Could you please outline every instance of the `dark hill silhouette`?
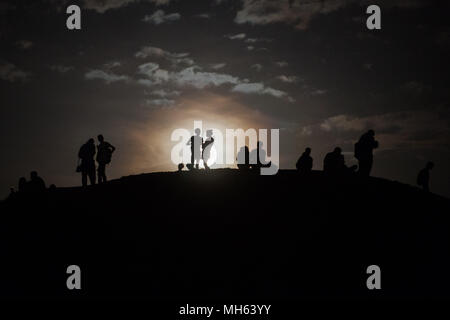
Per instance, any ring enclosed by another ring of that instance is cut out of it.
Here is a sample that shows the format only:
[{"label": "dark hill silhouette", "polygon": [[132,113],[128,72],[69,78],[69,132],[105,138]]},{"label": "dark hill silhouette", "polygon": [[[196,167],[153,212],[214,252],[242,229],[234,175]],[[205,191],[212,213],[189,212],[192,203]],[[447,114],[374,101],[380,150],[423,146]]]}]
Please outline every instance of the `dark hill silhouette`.
[{"label": "dark hill silhouette", "polygon": [[[126,177],[100,185],[84,188],[61,188],[35,195],[17,194],[0,204],[3,257],[0,268],[0,295],[11,297],[105,298],[196,299],[227,299],[251,298],[272,299],[333,298],[417,298],[449,296],[450,266],[449,200],[404,184],[377,178],[362,179],[354,174],[341,182],[314,171],[309,177],[300,177],[295,171],[282,170],[275,176],[246,175],[230,168],[207,172],[173,172],[146,174]],[[80,265],[82,272],[82,291],[74,292],[66,290],[66,267],[72,264]],[[369,291],[366,287],[366,268],[373,264],[381,266],[382,291]]]}]

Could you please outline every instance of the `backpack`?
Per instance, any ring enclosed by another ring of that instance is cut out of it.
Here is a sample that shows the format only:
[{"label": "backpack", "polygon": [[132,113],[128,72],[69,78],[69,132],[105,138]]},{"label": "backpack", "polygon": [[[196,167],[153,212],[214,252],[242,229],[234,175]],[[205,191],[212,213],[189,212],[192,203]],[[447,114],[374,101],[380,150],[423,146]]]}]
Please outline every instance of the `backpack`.
[{"label": "backpack", "polygon": [[97,155],[97,161],[100,163],[104,164],[108,164],[111,162],[112,156],[112,149],[107,145],[101,149],[98,150]]},{"label": "backpack", "polygon": [[103,163],[108,164],[111,162],[112,156],[112,152],[111,148],[108,147],[104,152],[103,158]]}]

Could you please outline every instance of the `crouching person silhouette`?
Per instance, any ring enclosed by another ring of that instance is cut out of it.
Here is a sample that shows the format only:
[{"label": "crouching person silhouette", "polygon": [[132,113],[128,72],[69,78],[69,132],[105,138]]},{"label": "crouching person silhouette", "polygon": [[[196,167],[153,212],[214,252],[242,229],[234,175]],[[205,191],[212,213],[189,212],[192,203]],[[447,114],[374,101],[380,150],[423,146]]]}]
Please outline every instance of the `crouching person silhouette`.
[{"label": "crouching person silhouette", "polygon": [[352,165],[354,166],[349,167],[345,164],[345,160],[344,156],[340,147],[336,147],[333,152],[327,153],[324,159],[323,166],[323,170],[325,174],[332,176],[341,176],[339,175],[355,172],[357,168],[357,165]]},{"label": "crouching person silhouette", "polygon": [[261,170],[261,168],[268,168],[272,166],[272,162],[271,161],[267,162],[266,155],[266,151],[263,147],[263,143],[262,141],[258,141],[257,146],[257,148],[251,151],[250,154],[250,168],[255,172],[259,174],[260,174]]},{"label": "crouching person silhouette", "polygon": [[26,187],[27,191],[34,192],[41,192],[46,190],[46,186],[44,180],[40,177],[36,171],[32,171],[30,174],[30,182],[29,180]]},{"label": "crouching person silhouette", "polygon": [[81,172],[82,176],[82,187],[87,186],[87,178],[89,178],[91,185],[95,185],[96,181],[95,164],[94,158],[95,154],[95,141],[91,138],[83,145],[81,147],[79,151],[78,156],[82,163],[77,167],[77,172]]},{"label": "crouching person silhouette", "polygon": [[310,154],[311,154],[311,148],[307,147],[305,150],[298,160],[296,164],[296,167],[299,172],[302,176],[308,175],[312,171],[313,163],[313,159]]},{"label": "crouching person silhouette", "polygon": [[238,169],[244,171],[248,171],[250,168],[250,154],[248,146],[243,146],[245,147],[241,147],[237,155],[236,161],[237,159],[237,165]]},{"label": "crouching person silhouette", "polygon": [[107,182],[106,172],[106,165],[110,163],[111,161],[112,155],[116,148],[108,142],[104,141],[104,137],[100,134],[98,137],[99,144],[97,147],[97,157],[96,159],[98,163],[98,182],[99,184]]}]

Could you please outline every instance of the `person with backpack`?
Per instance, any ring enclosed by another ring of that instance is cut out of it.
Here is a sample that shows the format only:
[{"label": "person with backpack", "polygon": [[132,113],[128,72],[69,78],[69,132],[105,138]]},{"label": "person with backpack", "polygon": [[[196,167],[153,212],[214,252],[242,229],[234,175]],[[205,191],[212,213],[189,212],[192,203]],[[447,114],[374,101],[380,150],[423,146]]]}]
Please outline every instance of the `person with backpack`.
[{"label": "person with backpack", "polygon": [[95,164],[94,158],[95,154],[95,142],[93,138],[90,138],[86,143],[82,145],[79,151],[78,156],[81,161],[77,168],[77,172],[81,172],[82,176],[82,185],[83,187],[87,186],[87,178],[89,178],[91,185],[95,185],[96,181]]},{"label": "person with backpack", "polygon": [[434,163],[432,162],[428,162],[425,168],[422,169],[419,173],[417,177],[417,184],[422,187],[424,191],[429,192],[429,188],[430,172],[434,167]]},{"label": "person with backpack", "polygon": [[112,154],[116,149],[116,148],[109,143],[105,141],[103,135],[99,134],[98,137],[99,144],[97,147],[97,155],[96,159],[98,163],[98,182],[99,184],[104,183],[107,181],[106,172],[106,165],[110,163],[111,162]]},{"label": "person with backpack", "polygon": [[354,155],[358,162],[359,169],[358,172],[363,176],[369,176],[372,168],[373,162],[373,149],[378,148],[378,141],[374,139],[375,134],[374,130],[369,130],[361,136],[359,140],[355,145]]}]

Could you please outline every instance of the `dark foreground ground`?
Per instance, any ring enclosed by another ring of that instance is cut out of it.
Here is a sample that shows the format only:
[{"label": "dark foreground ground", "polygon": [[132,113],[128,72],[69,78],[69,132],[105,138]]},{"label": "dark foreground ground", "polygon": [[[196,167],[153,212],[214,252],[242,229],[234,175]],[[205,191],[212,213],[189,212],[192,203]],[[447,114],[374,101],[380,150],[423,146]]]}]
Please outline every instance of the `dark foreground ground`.
[{"label": "dark foreground ground", "polygon": [[[450,298],[450,200],[402,184],[375,178],[364,180],[354,176],[340,181],[324,177],[321,172],[314,172],[311,177],[302,179],[293,171],[280,171],[277,176],[242,175],[236,170],[223,169],[209,172],[158,173],[127,177],[97,187],[57,189],[38,196],[18,195],[0,204],[0,242],[2,258],[0,264],[0,298],[137,298],[188,301],[197,300],[261,299],[267,301],[284,299],[347,298],[365,299],[394,298]],[[66,289],[66,267],[73,264],[80,265],[82,272],[82,290],[77,292]],[[381,266],[382,291],[369,291],[366,286],[366,268],[373,264]]]}]

